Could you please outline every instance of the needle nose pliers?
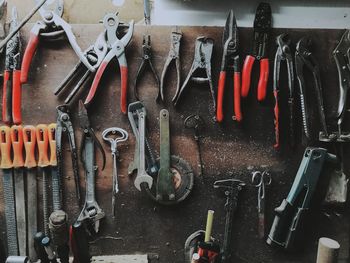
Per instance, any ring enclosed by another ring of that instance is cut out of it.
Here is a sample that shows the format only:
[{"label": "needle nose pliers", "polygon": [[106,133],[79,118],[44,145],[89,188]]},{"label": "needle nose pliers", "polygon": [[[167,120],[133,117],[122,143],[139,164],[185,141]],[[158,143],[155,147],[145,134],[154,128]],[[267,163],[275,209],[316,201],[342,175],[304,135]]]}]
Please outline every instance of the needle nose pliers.
[{"label": "needle nose pliers", "polygon": [[260,74],[258,86],[257,97],[258,101],[262,101],[265,99],[269,73],[269,61],[267,57],[267,48],[271,26],[271,6],[267,3],[260,3],[257,8],[254,23],[254,37],[253,42],[252,53],[246,57],[243,67],[242,76],[242,88],[241,93],[242,97],[247,97],[249,92],[251,81],[251,74],[253,66],[255,60],[260,60]]}]

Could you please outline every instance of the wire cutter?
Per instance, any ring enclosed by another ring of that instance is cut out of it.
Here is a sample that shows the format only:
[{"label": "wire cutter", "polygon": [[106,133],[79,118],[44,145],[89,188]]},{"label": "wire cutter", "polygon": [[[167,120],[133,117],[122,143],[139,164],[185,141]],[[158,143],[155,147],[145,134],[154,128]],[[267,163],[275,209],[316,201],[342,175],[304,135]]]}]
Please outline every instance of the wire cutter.
[{"label": "wire cutter", "polygon": [[221,123],[224,117],[223,110],[223,103],[224,93],[227,71],[232,71],[233,75],[234,83],[234,119],[238,121],[242,121],[242,116],[241,112],[240,103],[241,76],[240,67],[239,44],[238,31],[236,20],[232,10],[231,10],[227,18],[222,40],[223,44],[223,54],[218,86],[216,120]]},{"label": "wire cutter", "polygon": [[[160,92],[161,100],[164,101],[164,87],[165,77],[167,72],[169,68],[170,63],[174,60],[177,74],[177,83],[176,94],[179,92],[181,83],[181,73],[180,50],[180,46],[182,37],[182,33],[180,29],[178,27],[174,27],[172,30],[170,38],[171,43],[170,44],[170,48],[168,56],[165,62],[161,76],[160,83]],[[175,98],[174,96],[173,100],[173,102]]]},{"label": "wire cutter", "polygon": [[308,102],[306,98],[306,85],[303,74],[304,74],[304,66],[312,73],[313,77],[314,85],[319,113],[320,122],[322,127],[322,130],[326,136],[328,136],[327,127],[325,119],[324,105],[323,100],[321,83],[319,66],[310,49],[311,44],[311,40],[303,36],[299,41],[296,46],[295,60],[296,76],[298,82],[300,93],[300,98],[303,124],[305,136],[309,139],[311,138],[310,129],[309,112],[309,108]]},{"label": "wire cutter", "polygon": [[288,82],[288,97],[289,119],[289,129],[290,143],[293,147],[294,143],[294,81],[294,66],[292,53],[290,48],[291,40],[287,34],[280,34],[276,39],[277,46],[277,50],[275,56],[274,66],[273,81],[273,91],[275,99],[274,116],[275,114],[275,143],[274,147],[278,149],[280,145],[280,138],[279,133],[280,129],[279,120],[280,113],[279,112],[279,102],[280,80],[280,74],[281,62],[285,61],[287,66]]},{"label": "wire cutter", "polygon": [[[122,113],[126,114],[127,110],[127,97],[128,75],[128,69],[127,62],[125,54],[125,48],[129,43],[132,37],[134,29],[134,22],[133,20],[129,23],[129,27],[127,32],[120,40],[115,32],[107,31],[107,41],[109,49],[108,53],[103,60],[95,75],[92,85],[86,98],[84,103],[87,107],[91,103],[94,97],[98,87],[101,78],[107,66],[113,57],[116,57],[119,63],[120,70],[121,76],[121,96],[120,105]],[[109,23],[120,23],[117,14],[110,13],[107,18],[105,17]]]},{"label": "wire cutter", "polygon": [[143,35],[142,54],[142,60],[137,71],[134,84],[134,95],[137,100],[140,100],[139,97],[137,89],[137,85],[144,71],[147,64],[150,68],[155,80],[156,80],[156,84],[158,89],[158,94],[156,100],[158,101],[160,97],[160,85],[159,78],[152,63],[152,56],[151,41],[151,37],[148,33],[147,35]]},{"label": "wire cutter", "polygon": [[242,87],[241,94],[243,98],[247,97],[249,92],[251,81],[251,74],[253,66],[255,60],[260,60],[260,75],[259,79],[257,95],[258,101],[263,101],[266,96],[266,92],[269,74],[269,61],[267,57],[267,50],[269,37],[271,26],[271,8],[269,4],[261,2],[258,6],[256,12],[254,23],[254,36],[252,49],[252,53],[246,57],[243,67],[242,76]]},{"label": "wire cutter", "polygon": [[80,188],[79,177],[78,158],[77,149],[75,139],[74,130],[69,114],[69,110],[68,105],[63,104],[56,107],[57,113],[57,121],[56,132],[55,136],[56,142],[57,164],[58,164],[57,169],[58,178],[64,178],[63,173],[63,149],[62,134],[63,132],[67,133],[69,141],[71,153],[73,173],[74,179],[75,180],[76,194],[79,204],[80,202]]},{"label": "wire cutter", "polygon": [[[21,85],[20,81],[21,69],[21,44],[19,31],[10,39],[6,45],[6,51],[5,66],[3,88],[2,113],[2,119],[6,124],[11,125],[12,123],[19,124],[21,123]],[[10,32],[14,30],[17,26],[17,11],[16,7],[13,7],[12,12],[12,16],[10,24]]]}]

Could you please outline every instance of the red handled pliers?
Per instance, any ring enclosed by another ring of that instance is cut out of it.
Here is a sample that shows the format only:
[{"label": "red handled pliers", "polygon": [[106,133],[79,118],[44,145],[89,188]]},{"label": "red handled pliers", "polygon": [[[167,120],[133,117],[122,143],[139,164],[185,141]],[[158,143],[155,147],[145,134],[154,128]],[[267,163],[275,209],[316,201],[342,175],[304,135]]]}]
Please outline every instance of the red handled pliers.
[{"label": "red handled pliers", "polygon": [[[101,63],[95,75],[92,85],[86,98],[84,104],[88,106],[94,98],[96,92],[101,78],[107,66],[113,57],[116,57],[119,63],[120,68],[121,80],[121,98],[120,105],[122,113],[126,114],[127,110],[127,97],[128,75],[128,69],[127,62],[125,54],[125,48],[129,43],[132,37],[134,29],[134,22],[133,20],[129,23],[129,27],[127,33],[120,39],[117,37],[115,32],[107,32],[107,43],[110,49],[105,57]],[[113,19],[115,24],[120,22],[116,14],[110,14],[108,21],[110,24]]]},{"label": "red handled pliers", "polygon": [[223,101],[224,93],[227,71],[233,72],[234,86],[234,119],[238,121],[242,121],[241,106],[240,108],[241,79],[239,48],[239,44],[238,31],[236,20],[232,10],[231,10],[227,18],[222,40],[223,42],[223,54],[220,74],[219,78],[217,100],[217,106],[216,119],[218,122],[222,122],[224,116],[223,111]]},{"label": "red handled pliers", "polygon": [[267,48],[270,30],[271,28],[271,6],[267,3],[260,3],[257,8],[254,23],[254,34],[253,45],[251,54],[247,56],[244,62],[242,74],[242,89],[241,93],[242,97],[247,97],[249,92],[251,80],[251,74],[253,66],[255,60],[260,60],[260,75],[259,79],[257,95],[258,101],[263,101],[266,96],[266,92],[269,74],[269,61],[267,57]]}]

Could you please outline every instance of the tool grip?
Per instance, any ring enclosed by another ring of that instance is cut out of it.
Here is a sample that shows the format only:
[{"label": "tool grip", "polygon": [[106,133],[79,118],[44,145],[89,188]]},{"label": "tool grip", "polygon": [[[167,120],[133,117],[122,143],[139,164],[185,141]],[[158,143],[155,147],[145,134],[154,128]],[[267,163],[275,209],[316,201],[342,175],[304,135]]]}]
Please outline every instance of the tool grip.
[{"label": "tool grip", "polygon": [[39,36],[36,34],[32,32],[30,34],[29,41],[25,50],[23,57],[21,68],[22,70],[20,79],[21,83],[26,83],[28,78],[29,67],[30,67],[32,59],[37,48],[39,41]]},{"label": "tool grip", "polygon": [[242,120],[241,103],[240,99],[241,97],[241,73],[239,72],[234,72],[234,115],[235,113],[234,119],[239,122]]},{"label": "tool grip", "polygon": [[22,126],[18,125],[19,126],[15,125],[10,128],[10,133],[12,145],[13,153],[13,167],[17,168],[22,167],[24,166],[23,149],[23,130]]},{"label": "tool grip", "polygon": [[38,161],[38,166],[41,167],[46,167],[50,164],[48,156],[48,129],[47,125],[43,124],[40,124],[36,126],[36,136],[38,148],[38,154],[39,152]]},{"label": "tool grip", "polygon": [[280,145],[279,130],[279,111],[278,94],[278,90],[274,90],[275,104],[274,109],[274,113],[275,121],[274,119],[275,131],[275,142],[274,147],[275,149],[279,149]]},{"label": "tool grip", "polygon": [[242,85],[241,96],[243,97],[247,97],[249,92],[251,80],[251,74],[253,66],[255,59],[256,58],[250,55],[247,55],[247,56],[244,62],[242,73]]},{"label": "tool grip", "polygon": [[11,107],[12,99],[12,81],[11,77],[12,77],[11,71],[6,70],[5,69],[3,78],[4,80],[3,85],[3,89],[2,108],[2,116],[3,122],[7,124],[11,124],[12,122],[12,105]]},{"label": "tool grip", "polygon": [[11,142],[10,127],[6,126],[1,126],[0,129],[0,144],[1,156],[1,160],[0,165],[1,169],[8,169],[13,168],[13,165],[11,157]]},{"label": "tool grip", "polygon": [[21,74],[21,70],[14,70],[13,73],[13,85],[12,104],[12,116],[14,124],[21,124],[22,120],[21,113],[21,84],[20,80]]},{"label": "tool grip", "polygon": [[127,110],[127,96],[128,78],[128,67],[124,66],[120,66],[121,80],[121,92],[120,105],[122,113],[126,114]]},{"label": "tool grip", "polygon": [[23,127],[23,139],[25,151],[25,161],[24,166],[28,168],[32,168],[37,166],[37,163],[35,157],[36,136],[36,130],[34,126],[30,125],[27,125]]},{"label": "tool grip", "polygon": [[53,166],[57,166],[57,162],[56,147],[56,137],[55,139],[56,131],[56,127],[57,127],[56,123],[52,123],[48,125],[48,136],[50,151],[50,165]]},{"label": "tool grip", "polygon": [[262,101],[265,99],[266,95],[268,81],[269,75],[269,60],[266,58],[260,60],[260,73],[258,85],[258,92],[257,97],[258,101]]},{"label": "tool grip", "polygon": [[99,67],[96,73],[92,84],[88,94],[85,100],[84,104],[87,106],[90,104],[94,97],[98,87],[99,83],[106,68],[108,64],[108,63],[103,61]]},{"label": "tool grip", "polygon": [[224,116],[223,115],[223,101],[225,86],[226,75],[226,71],[221,71],[219,77],[218,87],[217,102],[217,109],[216,118],[217,122],[222,122]]}]

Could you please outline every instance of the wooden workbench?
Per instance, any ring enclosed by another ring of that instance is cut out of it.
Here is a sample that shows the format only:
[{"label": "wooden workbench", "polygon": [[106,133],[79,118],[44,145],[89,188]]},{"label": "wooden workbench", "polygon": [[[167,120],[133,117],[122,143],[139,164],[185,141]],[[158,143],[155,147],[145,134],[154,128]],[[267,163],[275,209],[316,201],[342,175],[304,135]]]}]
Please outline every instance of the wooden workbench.
[{"label": "wooden workbench", "polygon": [[[287,135],[282,132],[283,148],[278,154],[273,148],[274,140],[272,80],[273,62],[275,48],[274,37],[283,32],[290,32],[294,45],[301,36],[310,36],[314,42],[314,54],[321,66],[321,75],[328,117],[335,113],[338,90],[338,82],[335,64],[332,60],[331,53],[342,34],[342,30],[273,30],[273,37],[270,41],[270,76],[267,100],[260,104],[256,101],[255,87],[243,105],[244,123],[239,125],[231,120],[232,89],[229,82],[226,88],[226,121],[220,126],[213,121],[212,102],[208,87],[188,87],[178,109],[172,107],[171,100],[175,92],[176,78],[174,69],[167,77],[166,96],[166,105],[155,104],[157,89],[151,75],[147,73],[140,83],[139,92],[147,110],[149,134],[154,150],[159,154],[159,111],[165,106],[171,113],[171,141],[172,153],[181,156],[191,164],[196,174],[194,189],[188,200],[176,206],[166,207],[156,204],[135,189],[132,177],[127,176],[127,168],[133,157],[135,141],[127,117],[119,111],[120,87],[119,69],[116,62],[111,63],[104,75],[95,100],[89,109],[91,123],[100,139],[104,128],[115,126],[128,130],[130,137],[127,143],[120,147],[121,158],[119,172],[120,193],[118,195],[116,220],[111,217],[112,162],[109,145],[103,143],[108,158],[105,171],[99,171],[96,184],[98,202],[107,215],[101,224],[100,232],[90,245],[92,255],[113,254],[155,253],[159,255],[159,262],[172,262],[183,263],[183,249],[186,238],[192,233],[205,227],[205,219],[208,208],[215,210],[213,236],[223,241],[224,217],[224,200],[215,193],[212,185],[215,180],[233,176],[244,180],[247,185],[240,198],[239,208],[234,221],[232,248],[235,262],[315,262],[318,237],[326,236],[341,242],[340,259],[344,263],[348,257],[349,237],[349,214],[347,209],[338,216],[326,216],[321,209],[322,189],[318,191],[312,214],[313,225],[305,235],[305,251],[291,254],[271,248],[258,238],[257,225],[257,189],[250,184],[251,171],[268,169],[273,176],[273,183],[268,189],[266,215],[267,219],[266,232],[270,228],[274,215],[273,211],[287,195],[297,170],[306,145],[300,144],[293,150],[286,145]],[[23,125],[56,122],[56,106],[63,103],[64,98],[54,96],[53,91],[79,59],[66,41],[56,43],[41,42],[31,67],[28,84],[23,85]],[[181,49],[182,68],[181,73],[184,80],[192,64],[195,39],[201,35],[212,37],[215,42],[212,63],[214,87],[216,87],[222,52],[221,42],[222,28],[214,27],[182,27],[183,37]],[[152,36],[153,61],[159,76],[169,49],[171,27],[155,27],[148,29]],[[66,146],[64,183],[65,209],[68,213],[70,222],[76,219],[81,209],[76,202],[68,142]],[[126,51],[129,67],[129,102],[133,101],[133,80],[140,62],[142,38],[145,28],[136,25],[133,38]],[[191,131],[184,128],[183,119],[190,114],[199,114],[204,118],[206,125],[202,133],[201,146],[205,173],[198,177],[198,151]],[[102,25],[74,25],[73,30],[82,49],[87,48],[102,30]],[[244,55],[251,49],[252,29],[241,29],[240,34],[240,45]],[[71,110],[78,146],[81,138],[81,130],[77,121],[77,102]],[[0,192],[0,223],[4,221],[3,196]],[[85,181],[83,170],[80,166],[81,189],[84,198]],[[29,34],[30,24],[21,31],[25,45]],[[257,85],[258,66],[253,75],[252,88]],[[2,240],[6,240],[4,223],[0,225]],[[282,69],[282,82],[286,84],[285,69]],[[298,124],[299,140],[301,135],[300,115]],[[101,167],[101,157],[97,153],[97,164]],[[41,194],[41,177],[38,176],[39,189]]]}]

